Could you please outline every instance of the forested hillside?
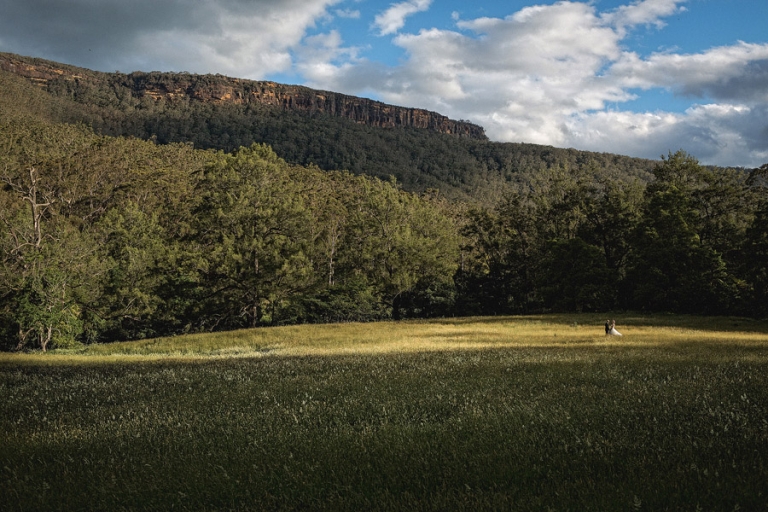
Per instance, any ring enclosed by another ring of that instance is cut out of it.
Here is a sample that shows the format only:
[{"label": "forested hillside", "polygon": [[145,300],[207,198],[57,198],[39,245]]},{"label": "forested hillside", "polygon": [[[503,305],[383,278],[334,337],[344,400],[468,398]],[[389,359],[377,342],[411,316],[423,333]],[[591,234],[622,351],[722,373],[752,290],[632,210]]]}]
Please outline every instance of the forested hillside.
[{"label": "forested hillside", "polygon": [[315,165],[324,170],[343,170],[387,179],[393,175],[406,190],[421,192],[435,188],[448,198],[495,204],[507,188],[518,188],[541,170],[556,167],[583,169],[620,180],[649,179],[654,162],[621,156],[518,143],[497,143],[486,140],[481,128],[462,121],[451,121],[434,113],[399,108],[349,96],[335,102],[353,106],[324,109],[332,93],[275,84],[231,79],[222,76],[161,73],[100,73],[42,60],[0,53],[0,69],[5,81],[13,81],[19,98],[31,93],[22,89],[33,87],[48,94],[36,95],[37,103],[52,105],[41,109],[47,118],[61,122],[83,122],[102,135],[132,136],[161,143],[190,142],[197,148],[230,151],[256,143],[268,144],[286,162],[302,165]]},{"label": "forested hillside", "polygon": [[[148,106],[125,107],[134,99],[108,107],[95,100],[52,94],[13,74],[0,72],[0,345],[6,349],[61,347],[189,332],[290,323],[551,311],[609,311],[618,309],[763,316],[768,315],[768,165],[752,171],[705,168],[683,151],[670,154],[652,166],[652,173],[624,167],[640,160],[525,145],[506,145],[414,128],[374,128],[331,117],[279,112],[250,118],[249,135],[257,117],[292,124],[298,134],[282,139],[286,152],[303,153],[302,140],[325,147],[324,129],[357,136],[336,140],[333,147],[348,148],[350,159],[378,158],[382,176],[396,175],[399,162],[433,171],[402,172],[403,181],[415,190],[437,188],[416,193],[395,181],[368,176],[368,168],[351,169],[359,174],[288,162],[268,145],[255,143],[221,150],[166,139],[103,135],[109,125],[147,129],[137,119],[171,125],[193,137],[212,136],[202,128],[224,117],[213,104],[188,102],[188,111],[201,114],[196,125],[169,101],[142,99]],[[109,98],[129,93],[119,88]]]}]

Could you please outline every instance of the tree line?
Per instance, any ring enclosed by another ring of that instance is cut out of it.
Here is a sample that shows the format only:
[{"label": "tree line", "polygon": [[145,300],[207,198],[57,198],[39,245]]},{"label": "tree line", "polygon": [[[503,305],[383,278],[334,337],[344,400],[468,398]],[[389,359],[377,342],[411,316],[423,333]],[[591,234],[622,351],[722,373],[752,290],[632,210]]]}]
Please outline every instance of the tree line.
[{"label": "tree line", "polygon": [[21,116],[0,120],[0,335],[4,349],[64,347],[192,332],[292,323],[358,321],[457,315],[632,310],[764,316],[768,313],[768,166],[751,171],[706,168],[681,150],[657,162],[651,181],[623,179],[597,168],[555,165],[510,186],[493,206],[446,200],[439,192],[408,193],[395,181],[286,163],[267,145],[255,144],[230,152],[194,149],[190,144],[158,144],[140,139],[102,136],[82,125],[53,124]]},{"label": "tree line", "polygon": [[466,313],[492,314],[540,311],[604,311],[613,309],[702,314],[727,314],[765,316],[768,312],[768,180],[768,164],[752,171],[705,168],[692,156],[681,150],[662,159],[653,170],[654,179],[647,184],[641,181],[627,182],[593,177],[590,173],[559,168],[542,172],[529,188],[508,193],[495,207],[470,210],[462,228],[464,257],[455,279],[460,310]]},{"label": "tree line", "polygon": [[187,332],[303,322],[366,320],[439,313],[439,301],[426,301],[424,306],[412,306],[420,295],[449,286],[458,258],[458,235],[446,201],[433,194],[417,195],[403,191],[395,182],[287,164],[266,146],[255,144],[232,153],[196,150],[185,144],[158,145],[137,139],[98,136],[85,127],[13,120],[0,125],[0,209],[2,260],[0,275],[0,317],[5,348],[72,346],[78,343],[133,339]]}]

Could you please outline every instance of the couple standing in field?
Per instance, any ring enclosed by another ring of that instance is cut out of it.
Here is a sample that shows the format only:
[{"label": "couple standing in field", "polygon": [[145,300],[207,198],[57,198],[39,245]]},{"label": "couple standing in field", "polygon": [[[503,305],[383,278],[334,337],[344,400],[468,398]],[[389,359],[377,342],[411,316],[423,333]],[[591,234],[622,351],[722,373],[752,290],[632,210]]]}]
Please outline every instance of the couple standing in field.
[{"label": "couple standing in field", "polygon": [[621,336],[623,335],[614,328],[616,324],[615,320],[606,320],[605,325],[605,331],[606,335],[610,335]]}]

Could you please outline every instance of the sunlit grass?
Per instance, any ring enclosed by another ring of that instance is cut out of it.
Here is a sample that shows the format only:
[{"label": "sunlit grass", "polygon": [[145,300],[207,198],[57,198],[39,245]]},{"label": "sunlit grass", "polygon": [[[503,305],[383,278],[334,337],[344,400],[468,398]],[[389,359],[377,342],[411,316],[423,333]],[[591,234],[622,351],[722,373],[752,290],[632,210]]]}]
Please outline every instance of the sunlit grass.
[{"label": "sunlit grass", "polygon": [[282,327],[85,347],[79,351],[0,355],[0,510],[751,510],[765,509],[768,495],[768,325],[742,319],[626,315],[615,318],[623,337],[605,337],[602,317],[583,315],[549,315],[382,323]]},{"label": "sunlit grass", "polygon": [[768,323],[743,319],[673,316],[625,316],[618,325],[624,337],[604,336],[603,318],[592,315],[535,315],[510,317],[443,319],[439,320],[290,326],[191,335],[87,346],[80,349],[52,351],[48,354],[0,354],[0,362],[33,362],[124,361],[167,358],[182,359],[403,353],[519,347],[587,346],[608,347],[674,346],[683,343],[764,343],[768,336]]}]

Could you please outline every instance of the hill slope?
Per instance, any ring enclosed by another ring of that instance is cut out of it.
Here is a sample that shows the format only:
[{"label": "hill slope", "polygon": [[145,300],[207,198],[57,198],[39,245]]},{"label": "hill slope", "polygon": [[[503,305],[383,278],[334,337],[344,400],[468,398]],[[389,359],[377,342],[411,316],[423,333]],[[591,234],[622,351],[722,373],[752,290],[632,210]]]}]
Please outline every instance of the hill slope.
[{"label": "hill slope", "polygon": [[538,145],[488,142],[482,127],[463,121],[454,121],[434,112],[393,106],[375,101],[301,87],[207,75],[163,73],[103,73],[43,60],[0,53],[0,78],[3,82],[4,109],[18,109],[34,100],[38,115],[57,122],[85,122],[101,134],[154,139],[161,143],[192,142],[196,147],[231,150],[257,142],[269,144],[286,161],[302,165],[315,165],[325,170],[341,169],[381,177],[395,176],[407,190],[420,191],[433,188],[452,198],[494,203],[507,186],[527,182],[528,176],[550,167],[589,168],[592,172],[611,175],[617,179],[649,178],[654,161]]}]

